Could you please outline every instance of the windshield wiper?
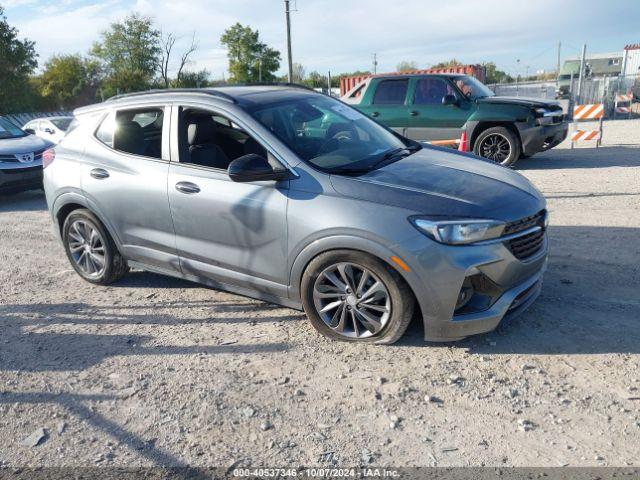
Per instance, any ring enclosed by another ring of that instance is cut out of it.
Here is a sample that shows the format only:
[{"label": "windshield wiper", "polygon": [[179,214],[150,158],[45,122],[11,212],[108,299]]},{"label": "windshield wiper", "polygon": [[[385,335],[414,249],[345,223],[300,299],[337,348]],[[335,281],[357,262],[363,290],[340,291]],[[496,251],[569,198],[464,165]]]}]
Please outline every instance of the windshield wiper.
[{"label": "windshield wiper", "polygon": [[[410,145],[412,146],[401,147],[393,149],[387,152],[376,162],[369,169],[376,169],[410,155],[417,151],[421,149],[422,147],[418,145]],[[404,152],[408,152],[406,155],[399,155]]]}]

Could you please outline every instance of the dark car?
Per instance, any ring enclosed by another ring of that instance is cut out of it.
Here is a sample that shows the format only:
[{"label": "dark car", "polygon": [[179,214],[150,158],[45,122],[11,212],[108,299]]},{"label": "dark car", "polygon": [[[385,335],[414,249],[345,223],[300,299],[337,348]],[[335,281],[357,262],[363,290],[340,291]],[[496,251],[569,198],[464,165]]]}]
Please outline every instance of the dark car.
[{"label": "dark car", "polygon": [[468,150],[506,166],[512,166],[517,160],[554,147],[566,139],[567,127],[561,106],[557,102],[531,99],[495,96],[489,88],[473,77],[465,75],[433,74],[421,75],[391,75],[371,77],[347,93],[342,100],[409,138],[418,141],[453,141],[460,138],[462,132]]},{"label": "dark car", "polygon": [[42,188],[42,157],[44,152],[53,145],[51,142],[25,132],[6,118],[0,116],[0,193],[11,193],[26,190]]}]

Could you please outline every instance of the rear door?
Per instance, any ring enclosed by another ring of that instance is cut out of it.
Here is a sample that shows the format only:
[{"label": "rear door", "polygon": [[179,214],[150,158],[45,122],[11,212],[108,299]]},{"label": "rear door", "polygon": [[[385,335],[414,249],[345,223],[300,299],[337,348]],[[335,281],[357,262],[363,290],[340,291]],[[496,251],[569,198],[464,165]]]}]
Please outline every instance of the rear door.
[{"label": "rear door", "polygon": [[409,86],[409,78],[394,78],[390,79],[373,79],[363,98],[362,106],[354,105],[359,109],[376,120],[403,135],[409,124],[408,94]]},{"label": "rear door", "polygon": [[82,170],[82,187],[85,195],[101,218],[120,241],[126,257],[168,272],[179,272],[179,263],[175,247],[175,236],[167,196],[167,180],[169,165],[169,116],[164,113],[168,111],[167,105],[148,105],[113,110],[102,120],[93,137],[87,144]]},{"label": "rear door", "polygon": [[[417,141],[438,141],[459,139],[460,131],[470,114],[470,107],[469,102],[461,97],[447,78],[438,76],[414,77],[410,88],[409,123],[407,137]],[[447,95],[456,96],[457,104],[443,105],[443,99]]]}]

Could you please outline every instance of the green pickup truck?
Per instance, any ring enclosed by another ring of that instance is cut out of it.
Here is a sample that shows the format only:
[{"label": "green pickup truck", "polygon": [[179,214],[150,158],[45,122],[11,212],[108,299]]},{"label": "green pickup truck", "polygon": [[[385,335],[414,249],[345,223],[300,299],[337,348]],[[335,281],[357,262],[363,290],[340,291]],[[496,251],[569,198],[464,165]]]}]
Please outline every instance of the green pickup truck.
[{"label": "green pickup truck", "polygon": [[506,166],[513,166],[517,160],[554,147],[566,138],[568,129],[561,106],[557,102],[532,99],[495,96],[491,90],[475,78],[467,75],[439,74],[410,74],[400,75],[372,76],[342,96],[342,100],[406,137],[417,141],[437,143],[461,139],[469,151]]}]

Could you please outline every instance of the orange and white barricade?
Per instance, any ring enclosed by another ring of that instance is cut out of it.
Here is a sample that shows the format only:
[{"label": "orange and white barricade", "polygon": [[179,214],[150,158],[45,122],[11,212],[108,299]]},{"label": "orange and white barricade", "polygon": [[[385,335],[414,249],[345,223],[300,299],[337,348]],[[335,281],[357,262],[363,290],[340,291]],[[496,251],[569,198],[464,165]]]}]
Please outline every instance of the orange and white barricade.
[{"label": "orange and white barricade", "polygon": [[[600,146],[602,139],[604,112],[604,104],[600,103],[598,104],[576,105],[573,111],[573,121],[574,129],[571,138],[571,148],[574,148],[575,142],[580,141],[596,140],[596,148]],[[598,130],[587,130],[578,128],[578,121],[599,120]]]},{"label": "orange and white barricade", "polygon": [[631,115],[631,105],[633,98],[633,94],[629,93],[630,94],[617,94],[615,97],[614,112],[614,116],[617,117],[620,115],[627,115],[629,118]]}]

